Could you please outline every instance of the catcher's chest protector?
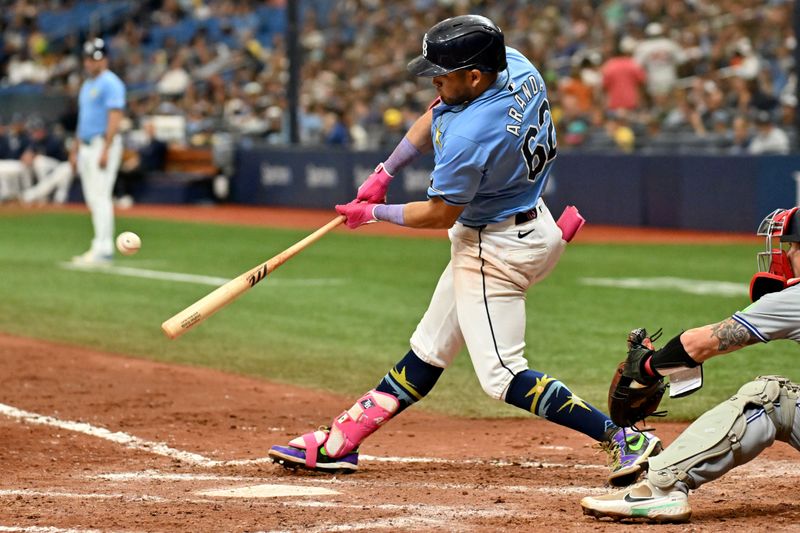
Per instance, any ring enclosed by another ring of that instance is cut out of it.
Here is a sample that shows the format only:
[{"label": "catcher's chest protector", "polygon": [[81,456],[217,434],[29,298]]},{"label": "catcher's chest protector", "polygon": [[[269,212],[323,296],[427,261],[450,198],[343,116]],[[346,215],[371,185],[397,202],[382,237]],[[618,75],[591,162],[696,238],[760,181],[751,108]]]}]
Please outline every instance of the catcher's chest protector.
[{"label": "catcher's chest protector", "polygon": [[743,412],[748,405],[756,405],[764,408],[776,427],[776,440],[788,441],[792,430],[793,419],[796,408],[786,408],[776,412],[774,404],[793,407],[800,393],[800,386],[781,376],[761,376],[743,385],[734,396],[705,413],[694,422],[671,444],[662,453],[649,459],[648,480],[661,489],[671,488],[677,481],[686,482],[691,488],[692,482],[688,473],[694,466],[732,451],[736,455],[741,447],[741,440],[747,428],[747,422]]}]

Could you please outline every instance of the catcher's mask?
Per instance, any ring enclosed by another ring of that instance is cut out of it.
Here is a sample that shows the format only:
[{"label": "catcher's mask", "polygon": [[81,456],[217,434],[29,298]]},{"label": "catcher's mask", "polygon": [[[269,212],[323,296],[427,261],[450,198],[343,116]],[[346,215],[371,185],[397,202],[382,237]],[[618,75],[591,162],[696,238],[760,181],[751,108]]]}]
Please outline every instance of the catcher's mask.
[{"label": "catcher's mask", "polygon": [[800,278],[796,278],[787,255],[784,243],[800,242],[800,207],[795,207],[790,209],[777,209],[765,217],[758,227],[757,235],[765,238],[766,246],[765,251],[757,253],[757,260],[758,272],[753,276],[750,286],[750,296],[753,303],[765,294],[782,290],[788,286],[800,282]]}]

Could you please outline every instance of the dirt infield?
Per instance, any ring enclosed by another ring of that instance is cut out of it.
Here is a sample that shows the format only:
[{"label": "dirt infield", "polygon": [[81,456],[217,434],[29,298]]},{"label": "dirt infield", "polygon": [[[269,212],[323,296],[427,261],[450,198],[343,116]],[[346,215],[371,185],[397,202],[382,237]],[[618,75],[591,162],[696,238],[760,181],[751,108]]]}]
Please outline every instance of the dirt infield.
[{"label": "dirt infield", "polygon": [[[412,410],[391,422],[366,443],[360,472],[344,476],[288,472],[264,460],[267,448],[329,421],[336,410],[349,405],[350,399],[225,374],[211,370],[168,365],[28,339],[0,336],[0,359],[4,364],[0,390],[0,470],[0,530],[5,531],[79,531],[89,529],[124,531],[326,531],[368,530],[431,531],[531,531],[549,527],[562,531],[619,531],[620,525],[581,516],[579,497],[602,490],[605,478],[604,459],[587,438],[539,420],[470,420],[447,418]],[[796,491],[800,478],[796,452],[779,443],[755,461],[704,488],[693,497],[695,516],[691,530],[796,531],[800,520]],[[238,489],[275,484],[281,492],[300,489],[334,491],[328,494],[265,497],[208,495],[202,491]],[[669,442],[681,428],[674,424],[658,424],[658,434]],[[646,526],[665,531],[686,531],[682,526]]]},{"label": "dirt infield", "polygon": [[[582,516],[578,502],[582,496],[602,491],[606,476],[605,459],[589,438],[536,419],[472,420],[444,417],[412,409],[384,427],[364,444],[359,472],[344,476],[288,472],[266,460],[266,449],[325,423],[354,400],[199,368],[162,364],[83,348],[0,335],[0,472],[0,531],[49,532],[112,531],[543,531],[618,531],[629,527]],[[796,497],[800,479],[800,462],[795,451],[780,442],[757,459],[697,492],[692,498],[694,517],[691,525],[640,526],[650,531],[800,531],[800,505]],[[138,207],[120,214],[237,223],[277,224],[313,228],[332,218],[331,213],[240,209],[215,210]],[[669,443],[685,425],[656,423],[657,434]]]}]

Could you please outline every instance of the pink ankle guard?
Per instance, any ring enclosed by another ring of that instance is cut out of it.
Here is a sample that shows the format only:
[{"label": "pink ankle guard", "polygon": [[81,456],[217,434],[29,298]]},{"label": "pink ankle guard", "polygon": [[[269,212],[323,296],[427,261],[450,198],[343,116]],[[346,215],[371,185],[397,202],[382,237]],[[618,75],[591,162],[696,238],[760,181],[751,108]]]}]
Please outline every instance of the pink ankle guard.
[{"label": "pink ankle guard", "polygon": [[293,447],[305,450],[305,463],[308,467],[313,468],[315,467],[317,463],[318,453],[320,448],[326,441],[328,437],[327,431],[319,430],[307,433],[290,441],[289,445]]},{"label": "pink ankle guard", "polygon": [[365,438],[371,434],[392,417],[399,407],[399,399],[389,394],[371,390],[362,397],[348,410],[335,419],[324,448],[331,458],[339,458],[355,450]]}]

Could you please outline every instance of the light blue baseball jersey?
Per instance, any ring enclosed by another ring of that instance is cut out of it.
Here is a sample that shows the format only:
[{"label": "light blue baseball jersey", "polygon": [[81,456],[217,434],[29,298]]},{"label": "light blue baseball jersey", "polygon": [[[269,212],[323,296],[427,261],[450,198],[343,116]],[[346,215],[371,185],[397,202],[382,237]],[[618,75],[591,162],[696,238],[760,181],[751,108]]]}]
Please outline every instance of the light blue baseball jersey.
[{"label": "light blue baseball jersey", "polygon": [[90,78],[84,81],[80,89],[77,131],[78,138],[85,142],[90,141],[93,137],[105,134],[106,130],[109,110],[116,109],[125,109],[126,92],[124,84],[119,77],[109,70],[105,70],[95,78]]},{"label": "light blue baseball jersey", "polygon": [[517,50],[506,47],[508,68],[500,73],[495,83],[473,101],[455,106],[441,104],[433,109],[432,137],[434,148],[435,164],[428,193],[428,197],[439,197],[448,204],[466,206],[458,220],[465,225],[478,226],[501,221],[516,213],[526,211],[534,207],[546,184],[552,163],[556,155],[556,136],[543,79],[537,69]]}]

